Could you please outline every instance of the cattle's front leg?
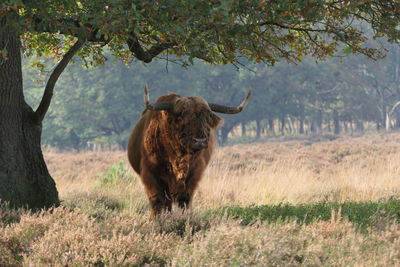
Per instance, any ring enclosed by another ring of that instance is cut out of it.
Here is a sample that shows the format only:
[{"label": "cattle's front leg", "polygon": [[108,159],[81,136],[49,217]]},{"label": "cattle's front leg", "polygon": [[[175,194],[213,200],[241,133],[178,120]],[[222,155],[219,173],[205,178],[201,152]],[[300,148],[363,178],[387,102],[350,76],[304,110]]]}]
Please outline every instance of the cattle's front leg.
[{"label": "cattle's front leg", "polygon": [[192,187],[188,187],[188,184],[187,184],[189,176],[184,180],[180,180],[176,179],[177,181],[173,183],[170,184],[170,191],[173,198],[173,202],[178,204],[178,208],[185,209],[189,208],[191,201],[193,193]]},{"label": "cattle's front leg", "polygon": [[155,218],[155,217],[163,212],[170,211],[171,211],[172,207],[172,202],[169,198],[162,194],[162,192],[157,192],[157,193],[149,195],[148,193],[148,197],[151,205],[152,210],[151,214],[151,218]]},{"label": "cattle's front leg", "polygon": [[189,208],[191,203],[192,197],[192,195],[188,193],[184,192],[177,195],[176,200],[178,204],[178,207],[185,210]]},{"label": "cattle's front leg", "polygon": [[151,207],[152,211],[151,216],[153,218],[165,211],[171,211],[172,205],[172,200],[168,188],[161,179],[157,179],[152,173],[145,169],[143,169],[141,174],[141,178],[145,188],[146,193],[148,197]]},{"label": "cattle's front leg", "polygon": [[189,173],[189,174],[186,178],[184,185],[177,190],[176,194],[174,194],[174,199],[177,203],[179,207],[186,210],[186,209],[191,208],[190,207],[194,193],[197,187],[202,176],[202,169],[198,170],[200,171],[194,170]]},{"label": "cattle's front leg", "polygon": [[185,209],[191,208],[190,207],[193,196],[198,185],[202,177],[207,164],[206,163],[203,159],[199,159],[196,163],[189,171],[188,176],[187,176],[183,185],[179,190],[178,189],[174,198],[180,208]]}]

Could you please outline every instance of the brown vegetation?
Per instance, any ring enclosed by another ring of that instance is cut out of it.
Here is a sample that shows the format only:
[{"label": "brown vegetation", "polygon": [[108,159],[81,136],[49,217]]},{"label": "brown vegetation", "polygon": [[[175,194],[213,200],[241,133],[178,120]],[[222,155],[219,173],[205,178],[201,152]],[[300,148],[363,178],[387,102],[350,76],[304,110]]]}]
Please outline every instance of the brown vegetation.
[{"label": "brown vegetation", "polygon": [[[241,145],[218,148],[200,184],[199,190],[194,198],[195,206],[206,207],[216,207],[226,205],[274,204],[282,202],[299,203],[309,203],[323,200],[336,201],[353,201],[376,200],[387,197],[399,195],[400,189],[400,165],[400,133],[376,134],[354,138],[349,137],[325,142],[311,142],[307,140]],[[52,151],[46,151],[45,156],[51,173],[56,180],[62,200],[66,198],[73,192],[90,192],[100,177],[116,162],[122,160],[126,169],[129,169],[125,152],[103,152],[59,153]],[[143,195],[143,188],[138,179],[133,179],[128,187],[123,186],[119,189],[127,196],[133,196]],[[129,170],[130,175],[137,178],[136,174]]]},{"label": "brown vegetation", "polygon": [[400,225],[391,218],[378,216],[372,227],[365,232],[357,230],[355,226],[337,212],[330,221],[318,221],[305,225],[284,222],[276,223],[257,222],[243,227],[239,222],[209,211],[215,208],[231,205],[269,204],[282,202],[299,203],[310,203],[323,200],[341,201],[350,200],[354,201],[375,200],[399,196],[400,183],[399,178],[400,134],[392,133],[316,143],[302,140],[277,143],[253,144],[219,148],[209,167],[194,199],[196,203],[191,213],[183,214],[179,211],[163,215],[155,221],[148,221],[149,207],[140,180],[128,167],[124,152],[102,152],[58,153],[50,150],[45,153],[50,170],[56,180],[64,206],[51,211],[34,214],[23,211],[10,211],[0,206],[0,265],[61,266],[125,266],[150,264],[150,266],[250,266],[324,265],[355,266],[392,266],[400,264]]}]

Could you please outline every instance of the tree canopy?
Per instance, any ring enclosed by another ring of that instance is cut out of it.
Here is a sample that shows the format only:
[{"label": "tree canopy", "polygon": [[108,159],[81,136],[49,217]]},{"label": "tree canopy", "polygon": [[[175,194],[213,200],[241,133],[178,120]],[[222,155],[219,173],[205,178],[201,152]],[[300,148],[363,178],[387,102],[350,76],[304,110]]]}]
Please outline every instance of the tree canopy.
[{"label": "tree canopy", "polygon": [[[104,62],[105,56],[103,47],[107,46],[115,56],[129,62],[133,57],[144,62],[149,62],[166,50],[179,56],[186,55],[189,62],[194,58],[200,58],[211,63],[227,63],[240,61],[240,57],[246,57],[256,61],[272,64],[282,58],[295,62],[300,60],[303,55],[308,54],[321,58],[331,55],[339,49],[346,53],[353,52],[363,53],[374,58],[382,57],[382,50],[366,45],[367,39],[386,36],[390,42],[398,42],[400,37],[399,21],[400,17],[400,2],[396,0],[381,1],[369,0],[358,1],[352,0],[310,0],[304,1],[282,0],[251,0],[247,1],[225,0],[190,0],[147,1],[107,0],[5,0],[0,5],[0,14],[16,13],[10,22],[22,32],[23,48],[27,54],[62,56],[77,37],[87,42],[79,53],[89,64]],[[3,58],[7,54],[3,51]]]}]

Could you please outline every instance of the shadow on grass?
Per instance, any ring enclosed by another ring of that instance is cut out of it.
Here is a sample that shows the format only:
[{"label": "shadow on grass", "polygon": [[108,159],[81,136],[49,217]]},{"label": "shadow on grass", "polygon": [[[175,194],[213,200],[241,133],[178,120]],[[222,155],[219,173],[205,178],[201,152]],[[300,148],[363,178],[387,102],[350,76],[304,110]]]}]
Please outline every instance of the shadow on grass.
[{"label": "shadow on grass", "polygon": [[300,224],[308,224],[317,221],[328,221],[333,219],[331,215],[340,212],[340,217],[346,219],[362,230],[380,223],[383,220],[388,222],[395,221],[400,222],[400,199],[390,199],[385,201],[371,202],[373,201],[363,202],[346,202],[342,203],[334,202],[323,202],[312,204],[293,205],[289,204],[267,205],[243,207],[235,206],[222,208],[219,212],[232,218],[241,220],[241,225],[247,225],[257,220],[259,220],[270,223],[273,222],[286,222],[295,221]]}]

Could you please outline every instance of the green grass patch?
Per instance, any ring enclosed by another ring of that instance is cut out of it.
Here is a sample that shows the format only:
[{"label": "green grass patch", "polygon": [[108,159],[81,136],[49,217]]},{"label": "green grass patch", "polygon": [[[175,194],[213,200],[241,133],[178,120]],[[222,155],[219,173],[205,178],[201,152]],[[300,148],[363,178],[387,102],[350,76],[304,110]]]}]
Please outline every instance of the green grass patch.
[{"label": "green grass patch", "polygon": [[114,185],[121,181],[128,181],[132,182],[135,179],[133,175],[127,169],[123,160],[120,160],[115,163],[108,169],[106,173],[103,173],[98,175],[99,181],[98,187],[105,187]]},{"label": "green grass patch", "polygon": [[295,221],[301,224],[308,224],[319,220],[326,221],[331,220],[332,214],[340,211],[341,218],[345,218],[361,229],[365,229],[376,224],[383,220],[396,220],[400,222],[400,199],[388,199],[390,200],[375,202],[370,201],[364,202],[346,202],[342,203],[336,202],[324,202],[309,204],[293,205],[289,204],[267,205],[243,207],[235,206],[223,208],[221,212],[235,219],[240,219],[243,225],[247,225],[254,221],[259,220],[269,222],[284,222]]}]

